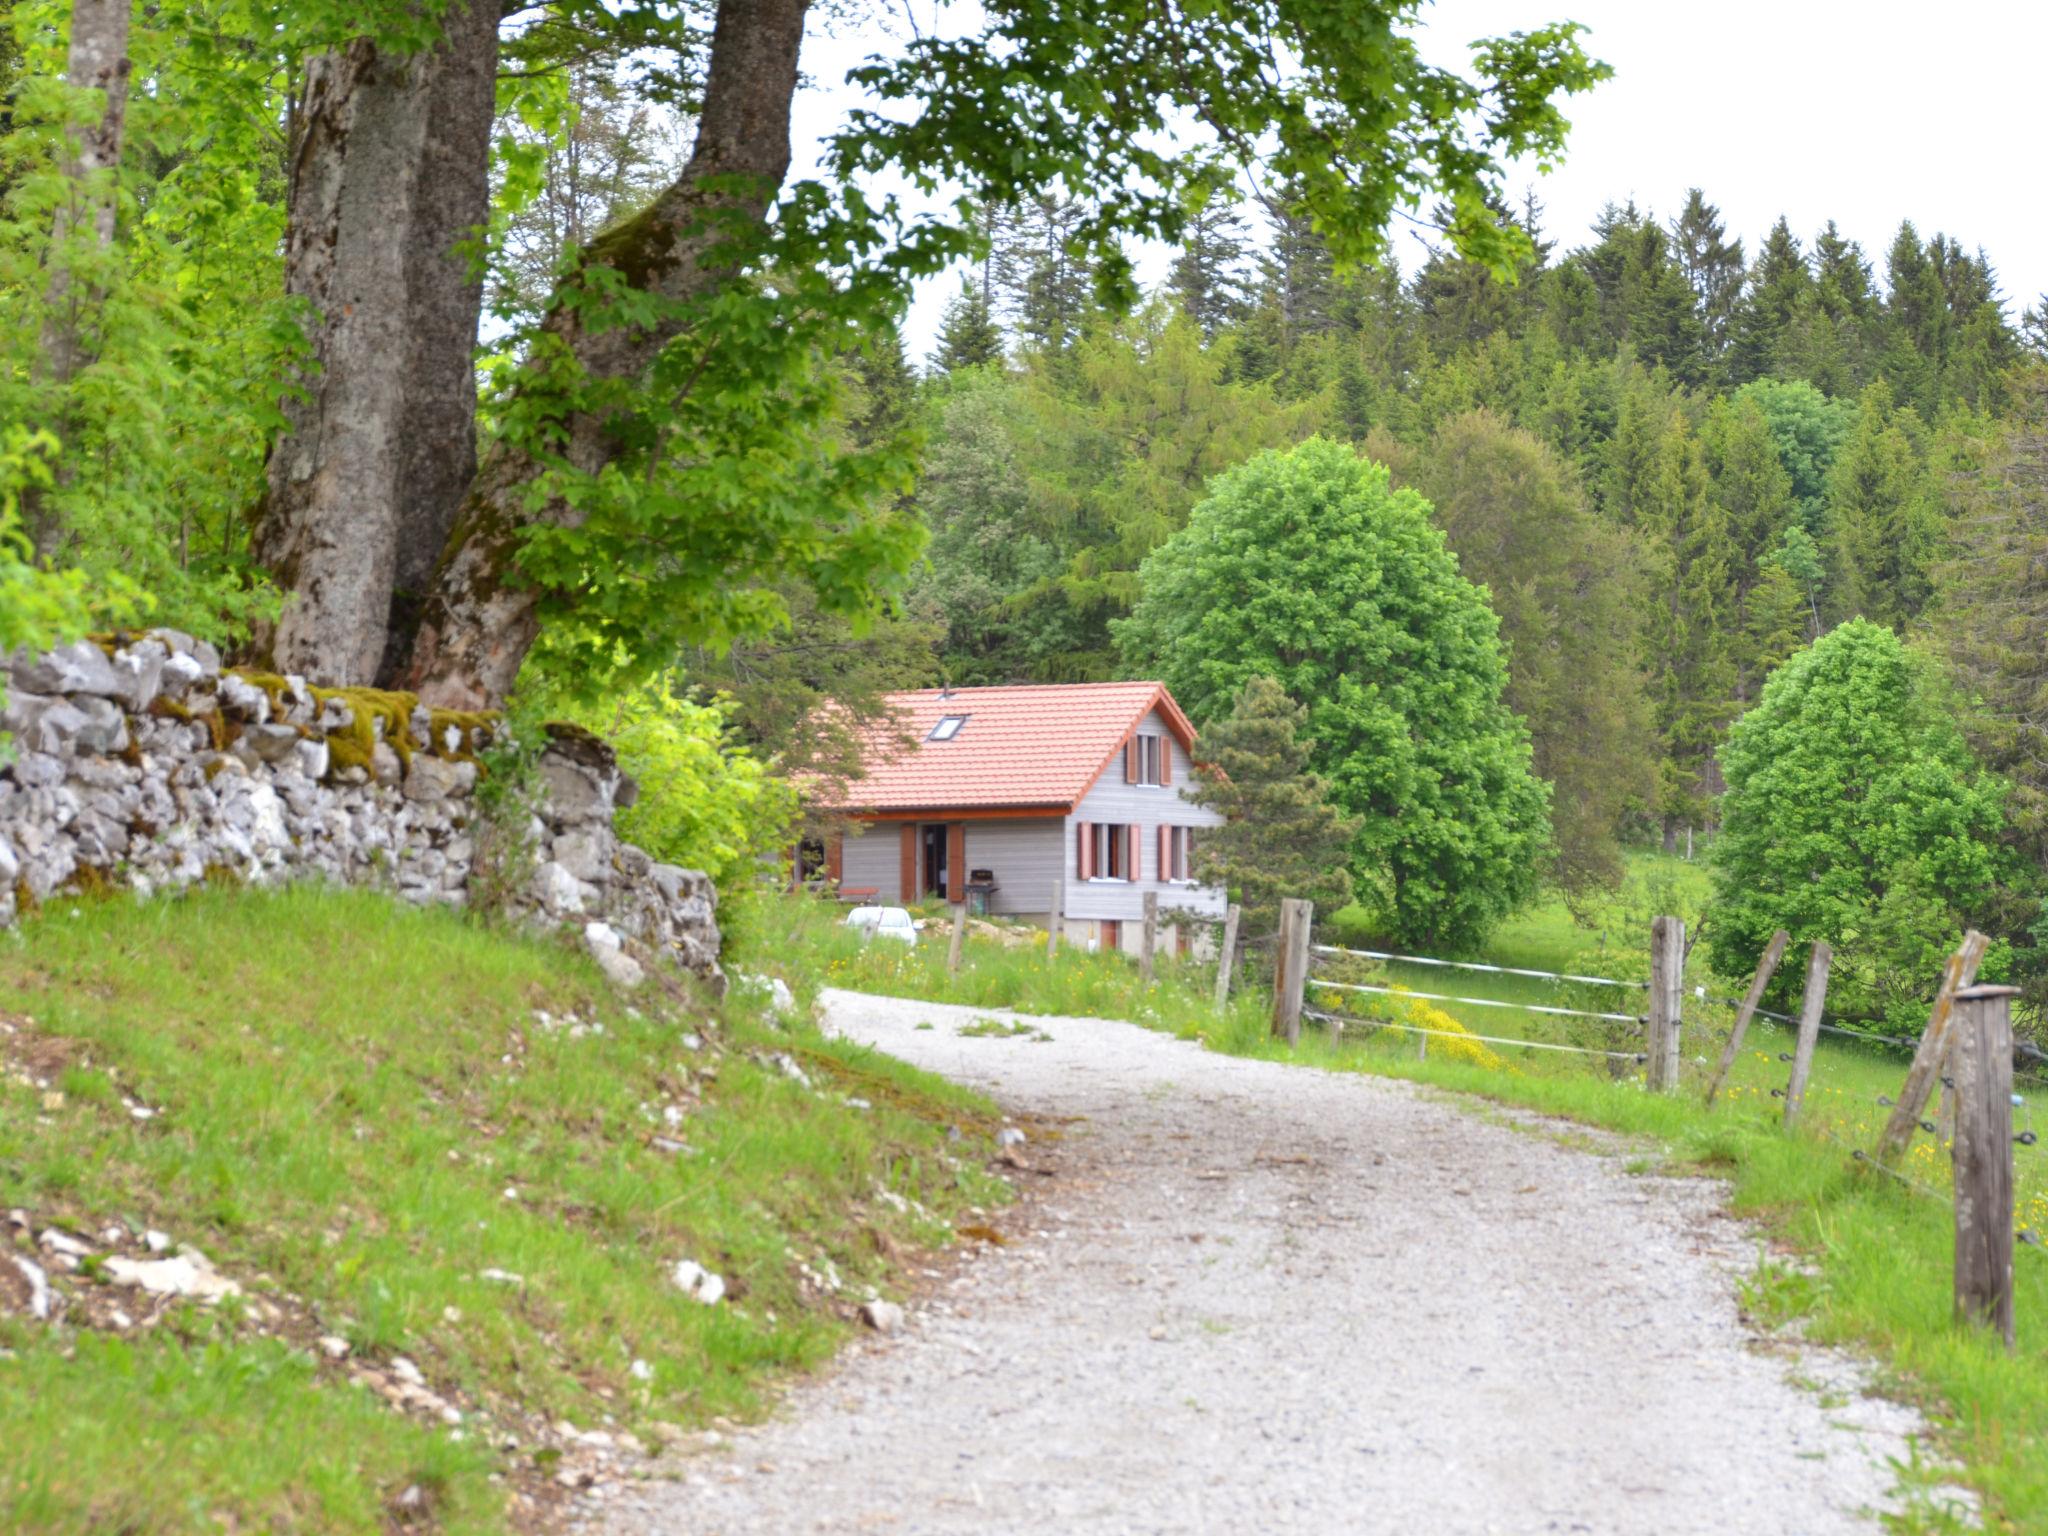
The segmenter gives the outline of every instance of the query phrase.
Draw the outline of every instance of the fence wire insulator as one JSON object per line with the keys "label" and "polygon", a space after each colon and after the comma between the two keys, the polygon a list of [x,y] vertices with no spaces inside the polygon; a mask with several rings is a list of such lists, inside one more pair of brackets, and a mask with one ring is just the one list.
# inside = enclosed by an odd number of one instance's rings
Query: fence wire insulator
{"label": "fence wire insulator", "polygon": [[1954,1079],[1950,1076],[1944,1075],[1939,1080],[1942,1086],[1946,1089],[1953,1091],[1955,1086]]}
{"label": "fence wire insulator", "polygon": [[1794,1056],[1790,1053],[1781,1052],[1777,1055],[1780,1062],[1789,1063],[1794,1060]]}
{"label": "fence wire insulator", "polygon": [[1785,1097],[1785,1089],[1774,1087],[1770,1091],[1772,1097],[1777,1098],[1781,1098]]}
{"label": "fence wire insulator", "polygon": [[2015,1236],[2019,1242],[2039,1248],[2048,1248],[2048,1243],[2044,1243],[2042,1238],[2031,1229],[2022,1228],[2017,1230]]}
{"label": "fence wire insulator", "polygon": [[1876,1102],[1879,1106],[1886,1107],[1893,1107],[1894,1101],[1890,1096],[1883,1094],[1876,1095]]}
{"label": "fence wire insulator", "polygon": [[1924,1119],[1918,1122],[1920,1130],[1928,1134],[1938,1134],[1938,1125],[1933,1121]]}
{"label": "fence wire insulator", "polygon": [[2036,1144],[2037,1138],[2035,1132],[2029,1129],[2018,1133],[2014,1139],[2017,1144],[2025,1146],[2032,1146]]}

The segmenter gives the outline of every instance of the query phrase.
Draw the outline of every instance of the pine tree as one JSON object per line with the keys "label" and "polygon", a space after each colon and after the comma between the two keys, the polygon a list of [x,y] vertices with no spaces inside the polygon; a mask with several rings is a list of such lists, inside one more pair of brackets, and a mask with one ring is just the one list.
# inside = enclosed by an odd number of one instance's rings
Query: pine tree
{"label": "pine tree", "polygon": [[1886,297],[1883,309],[1881,372],[1894,398],[1930,407],[1936,400],[1948,321],[1948,301],[1940,272],[1910,221],[1902,222],[1886,257]]}
{"label": "pine tree", "polygon": [[1000,362],[1004,355],[1003,331],[997,321],[989,288],[972,277],[963,279],[960,292],[948,302],[942,318],[937,347],[931,358],[932,369],[943,374]]}
{"label": "pine tree", "polygon": [[1771,229],[1752,268],[1735,321],[1728,376],[1735,383],[1779,375],[1787,360],[1789,333],[1812,285],[1812,276],[1786,219],[1781,216]]}
{"label": "pine tree", "polygon": [[1337,292],[1333,261],[1327,244],[1305,215],[1297,212],[1284,188],[1278,199],[1267,201],[1266,208],[1272,231],[1272,243],[1264,262],[1264,289],[1276,306],[1290,344],[1334,330]]}
{"label": "pine tree", "polygon": [[1745,264],[1741,239],[1729,239],[1718,208],[1706,202],[1700,188],[1689,188],[1684,208],[1670,226],[1674,255],[1680,271],[1693,291],[1700,324],[1702,352],[1709,366],[1719,367],[1730,343],[1733,319],[1745,278]]}
{"label": "pine tree", "polygon": [[1277,930],[1280,900],[1291,897],[1311,900],[1319,913],[1333,912],[1350,901],[1353,889],[1346,863],[1357,828],[1329,803],[1326,783],[1308,769],[1311,747],[1302,735],[1309,715],[1270,676],[1252,676],[1235,696],[1229,713],[1201,730],[1195,753],[1200,769],[1188,799],[1225,817],[1224,825],[1195,834],[1194,874],[1201,883],[1225,888],[1244,907],[1245,932],[1261,940]]}
{"label": "pine tree", "polygon": [[1249,249],[1244,218],[1238,207],[1213,200],[1191,216],[1168,283],[1184,311],[1199,325],[1205,338],[1213,338],[1221,328],[1241,318],[1250,307],[1250,282],[1246,271]]}

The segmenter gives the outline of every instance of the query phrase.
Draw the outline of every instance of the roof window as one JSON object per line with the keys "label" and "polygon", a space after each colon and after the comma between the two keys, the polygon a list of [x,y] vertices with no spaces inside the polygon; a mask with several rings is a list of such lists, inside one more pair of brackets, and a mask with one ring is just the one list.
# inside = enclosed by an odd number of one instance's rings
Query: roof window
{"label": "roof window", "polygon": [[929,741],[947,741],[956,736],[968,719],[967,715],[943,715],[936,723],[926,738]]}

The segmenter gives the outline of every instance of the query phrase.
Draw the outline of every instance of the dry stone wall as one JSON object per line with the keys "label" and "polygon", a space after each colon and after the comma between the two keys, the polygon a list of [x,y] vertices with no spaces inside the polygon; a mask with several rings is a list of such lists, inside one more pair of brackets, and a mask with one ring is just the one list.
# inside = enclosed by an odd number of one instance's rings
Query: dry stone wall
{"label": "dry stone wall", "polygon": [[676,966],[723,990],[713,887],[702,873],[660,863],[614,835],[613,810],[630,805],[635,789],[603,742],[577,733],[551,732],[530,803],[493,820],[487,871],[481,867],[477,748],[488,741],[488,720],[429,712],[404,695],[310,689],[301,679],[226,671],[212,645],[162,628],[106,646],[86,640],[46,654],[12,657],[0,727],[14,738],[0,772],[0,928],[65,890],[126,888],[144,896],[216,879],[258,885],[305,877],[387,888],[416,903],[465,904],[485,877],[508,909],[541,923],[572,926],[614,979],[633,985],[650,965]]}

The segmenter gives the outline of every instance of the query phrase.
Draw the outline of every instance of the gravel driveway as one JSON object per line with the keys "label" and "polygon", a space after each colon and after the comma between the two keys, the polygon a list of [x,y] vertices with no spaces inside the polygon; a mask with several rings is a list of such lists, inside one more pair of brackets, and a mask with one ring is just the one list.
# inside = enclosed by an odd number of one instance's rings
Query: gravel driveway
{"label": "gravel driveway", "polygon": [[989,1247],[917,1308],[900,1336],[867,1341],[826,1377],[797,1389],[785,1416],[693,1461],[684,1478],[616,1496],[597,1523],[616,1533],[1357,1532],[1426,1536],[1537,1532],[1717,1536],[1873,1532],[1917,1420],[1901,1407],[1855,1393],[1856,1368],[1838,1356],[1761,1342],[1738,1320],[1735,1275],[1756,1260],[1756,1240],[1715,1212],[1716,1185],[1627,1174],[1622,1159],[1564,1145],[1545,1128],[1478,1115],[1393,1082],[1227,1058],[1121,1022],[1031,1018],[1052,1040],[959,1034],[988,1011],[836,992],[826,995],[829,1028],[990,1092],[1015,1114],[1081,1117],[1055,1145],[1027,1144],[1025,1160],[1048,1165],[1003,1247]]}

